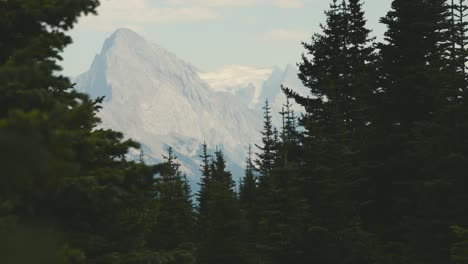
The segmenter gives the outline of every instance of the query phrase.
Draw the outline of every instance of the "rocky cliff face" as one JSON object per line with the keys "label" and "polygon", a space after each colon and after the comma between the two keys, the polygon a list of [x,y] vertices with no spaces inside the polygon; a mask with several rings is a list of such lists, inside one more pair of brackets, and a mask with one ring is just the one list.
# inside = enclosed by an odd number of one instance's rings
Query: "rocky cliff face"
{"label": "rocky cliff face", "polygon": [[124,132],[126,136],[142,143],[148,161],[153,162],[161,161],[161,155],[167,146],[172,146],[179,157],[185,170],[196,178],[198,174],[198,156],[200,152],[200,146],[204,141],[212,148],[218,147],[224,150],[230,168],[236,177],[240,178],[248,144],[258,142],[262,125],[261,107],[266,97],[279,109],[284,101],[280,89],[282,83],[298,86],[297,71],[294,67],[287,67],[285,71],[278,68],[264,69],[237,66],[210,73],[200,73],[196,68],[155,44],[149,42],[133,31],[126,29],[119,29],[105,41],[101,53],[96,56],[89,70],[76,78],[77,89],[87,93],[94,97],[102,96],[106,97],[100,116],[103,121],[103,126]]}

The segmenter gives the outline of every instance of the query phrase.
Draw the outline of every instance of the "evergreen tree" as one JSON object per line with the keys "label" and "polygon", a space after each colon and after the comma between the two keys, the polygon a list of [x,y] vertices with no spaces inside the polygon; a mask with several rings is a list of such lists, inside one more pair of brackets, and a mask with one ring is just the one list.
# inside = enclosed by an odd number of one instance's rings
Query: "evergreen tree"
{"label": "evergreen tree", "polygon": [[[56,0],[0,0],[0,51],[0,263],[204,263],[342,263],[351,264],[374,263],[467,263],[467,224],[468,148],[467,50],[468,8],[465,0],[393,0],[391,11],[380,21],[388,27],[384,42],[374,46],[360,0],[333,0],[320,34],[314,34],[311,44],[303,43],[307,53],[300,64],[299,78],[310,91],[310,97],[301,96],[286,87],[282,87],[288,98],[281,112],[283,122],[280,132],[273,127],[269,101],[265,102],[262,141],[254,162],[250,146],[244,176],[237,196],[233,179],[221,149],[209,156],[207,143],[202,145],[200,190],[197,196],[198,206],[194,215],[189,186],[171,147],[163,158],[165,162],[156,166],[145,165],[143,150],[135,162],[129,158],[129,149],[141,147],[134,140],[125,140],[122,133],[98,127],[100,121],[96,115],[104,98],[90,100],[88,96],[76,92],[68,79],[59,74],[60,53],[72,40],[65,32],[71,29],[80,15],[94,13],[99,0],[60,1]],[[307,112],[297,122],[289,98],[303,106]]]}
{"label": "evergreen tree", "polygon": [[167,150],[167,156],[163,155],[165,162],[159,166],[161,177],[156,185],[157,186],[158,208],[157,216],[155,222],[152,232],[152,239],[149,244],[156,250],[163,250],[165,251],[172,250],[189,243],[193,243],[194,215],[189,186],[187,182],[186,175],[180,171],[180,166],[173,150],[170,146]]}
{"label": "evergreen tree", "polygon": [[[401,1],[395,0],[392,4],[392,10],[381,20],[388,28],[386,35],[386,43],[381,45],[381,60],[382,64],[380,82],[382,89],[381,106],[377,111],[379,115],[376,121],[376,133],[379,143],[378,148],[371,151],[378,166],[372,179],[373,190],[372,207],[365,215],[366,223],[372,223],[369,227],[385,241],[388,258],[395,263],[439,263],[448,261],[447,248],[440,244],[441,240],[435,239],[434,235],[440,236],[443,229],[447,230],[447,226],[440,226],[440,217],[431,213],[427,206],[439,206],[429,204],[428,195],[441,186],[429,185],[434,179],[431,172],[426,171],[423,164],[429,161],[434,165],[437,158],[429,158],[425,152],[429,142],[427,136],[431,137],[438,133],[434,123],[445,107],[452,103],[457,91],[450,84],[450,73],[445,56],[449,48],[447,34],[450,26],[448,8],[444,0],[428,1]],[[430,254],[426,254],[428,248],[433,248]],[[425,230],[432,230],[433,234],[428,234]]]}
{"label": "evergreen tree", "polygon": [[211,174],[210,161],[211,155],[208,154],[207,146],[206,141],[202,146],[202,153],[199,157],[201,158],[202,163],[200,166],[201,177],[200,184],[200,190],[197,196],[197,200],[199,205],[199,208],[204,207],[203,205],[206,201],[206,197],[205,196],[207,193],[205,189],[207,189],[211,179]]}
{"label": "evergreen tree", "polygon": [[208,154],[208,147],[206,141],[202,146],[202,153],[199,157],[201,158],[202,163],[200,166],[200,170],[202,174],[200,181],[200,189],[197,195],[198,206],[197,207],[197,228],[199,233],[208,228],[206,227],[207,219],[203,218],[209,216],[207,211],[209,207],[208,202],[209,204],[209,190],[212,190],[210,185],[212,181],[211,176],[211,165],[210,163],[211,155]]}
{"label": "evergreen tree", "polygon": [[[199,198],[203,198],[199,206],[199,218],[202,222],[199,227],[200,231],[199,244],[197,258],[198,263],[248,263],[246,258],[245,247],[243,240],[245,229],[242,223],[242,217],[236,194],[234,188],[235,185],[231,173],[226,170],[226,166],[223,154],[221,150],[217,150],[210,164],[210,177],[206,179],[204,187],[199,194]],[[206,151],[203,157],[207,158]]]}
{"label": "evergreen tree", "polygon": [[275,146],[277,139],[277,133],[274,131],[272,122],[271,111],[268,100],[266,99],[264,109],[264,124],[262,133],[262,146],[254,145],[259,149],[259,153],[256,153],[257,158],[255,161],[256,167],[260,175],[259,181],[261,182],[268,178],[273,167],[275,151]]}
{"label": "evergreen tree", "polygon": [[[462,90],[466,90],[467,85],[467,81],[466,77],[467,71],[468,53],[466,47],[468,44],[468,39],[467,35],[468,29],[468,4],[466,4],[464,0],[451,0],[450,11],[450,20],[451,24],[450,31],[450,42],[451,46],[450,53],[450,63],[453,68],[454,74],[453,78],[459,82],[460,88]],[[460,75],[465,78],[456,78]]]}
{"label": "evergreen tree", "polygon": [[[466,109],[464,105],[464,91],[466,87],[466,74],[463,70],[464,64],[460,59],[467,50],[460,45],[460,39],[466,38],[466,32],[459,31],[459,23],[464,23],[455,14],[460,7],[434,2],[430,5],[433,9],[433,15],[428,17],[440,17],[441,12],[445,14],[448,34],[442,36],[439,45],[445,50],[440,60],[444,66],[437,69],[426,69],[433,79],[432,82],[438,85],[436,98],[437,105],[432,117],[428,120],[416,123],[413,129],[415,139],[411,143],[412,155],[416,157],[419,163],[418,168],[419,178],[415,174],[414,188],[417,192],[419,202],[411,217],[407,217],[411,226],[409,234],[410,242],[408,257],[415,261],[423,261],[427,263],[433,263],[448,262],[450,258],[450,245],[455,243],[453,234],[447,227],[468,222],[468,216],[460,205],[468,199],[460,187],[467,184],[465,178],[460,176],[467,173],[466,167],[456,164],[463,164],[468,155],[465,141],[466,125]],[[431,254],[427,253],[427,248],[431,248]],[[431,229],[431,233],[424,232]],[[463,5],[463,1],[458,4]]]}
{"label": "evergreen tree", "polygon": [[245,174],[241,186],[240,184],[239,198],[242,209],[246,211],[248,220],[250,218],[254,208],[256,195],[257,181],[254,172],[254,167],[252,157],[253,153],[250,145],[249,146],[248,156],[246,162]]}
{"label": "evergreen tree", "polygon": [[253,162],[252,157],[253,155],[251,145],[249,145],[249,149],[248,154],[246,161],[245,174],[240,184],[239,193],[239,201],[240,207],[242,211],[246,228],[246,232],[245,237],[243,242],[245,246],[246,250],[246,254],[249,258],[253,259],[256,254],[257,236],[258,236],[257,231],[258,217],[257,198],[258,194],[257,185],[257,179],[255,175]]}
{"label": "evergreen tree", "polygon": [[285,104],[283,104],[282,110],[279,114],[281,115],[282,119],[282,130],[280,133],[280,137],[283,142],[289,142],[294,141],[296,136],[297,136],[296,125],[296,120],[294,110],[292,110],[292,105],[289,98],[287,98]]}
{"label": "evergreen tree", "polygon": [[375,71],[377,57],[375,51],[374,38],[370,37],[371,30],[366,27],[367,22],[361,0],[350,0],[347,8],[346,17],[348,25],[347,44],[347,67],[346,81],[347,103],[349,110],[349,116],[346,120],[348,126],[354,134],[361,134],[366,126],[373,122],[373,112],[375,108],[374,94],[376,89],[375,84],[377,72]]}
{"label": "evergreen tree", "polygon": [[[370,31],[366,27],[361,1],[333,1],[326,14],[327,18],[326,24],[322,25],[323,33],[314,35],[311,44],[303,43],[310,56],[303,56],[299,76],[305,86],[310,89],[312,97],[303,97],[286,87],[282,88],[288,96],[292,97],[307,110],[300,123],[306,129],[301,137],[302,152],[301,165],[302,184],[308,186],[303,191],[308,201],[310,209],[308,222],[312,223],[305,238],[309,245],[315,245],[317,249],[304,248],[304,252],[310,253],[307,257],[310,262],[336,263],[340,260],[355,263],[367,263],[372,261],[373,251],[365,241],[370,236],[360,228],[359,207],[368,197],[361,197],[360,182],[366,181],[365,167],[369,166],[366,162],[362,162],[359,158],[368,155],[360,152],[365,144],[364,136],[373,120],[372,103],[374,93],[375,59],[373,41],[369,36]],[[317,238],[325,239],[326,243],[321,243]]]}
{"label": "evergreen tree", "polygon": [[276,166],[287,166],[287,163],[293,161],[297,161],[300,153],[299,148],[299,133],[297,130],[297,119],[294,111],[290,102],[289,98],[287,98],[286,102],[283,106],[282,111],[279,113],[282,117],[282,130],[281,128],[279,139],[275,140],[276,144],[275,162]]}
{"label": "evergreen tree", "polygon": [[[399,0],[392,3],[392,10],[380,21],[388,27],[386,34],[386,44],[381,45],[381,52],[384,76],[382,76],[382,83],[385,94],[385,100],[387,109],[385,117],[390,126],[408,130],[415,121],[424,120],[431,117],[435,110],[438,91],[444,86],[440,82],[437,72],[443,64],[441,63],[446,47],[445,31],[448,30],[447,15],[447,8],[444,0],[426,1],[403,1]],[[428,75],[424,73],[433,73],[433,75]]]}
{"label": "evergreen tree", "polygon": [[[100,121],[96,116],[103,98],[91,100],[85,95],[76,92],[68,79],[60,75],[59,55],[72,40],[65,32],[71,29],[80,15],[94,13],[99,1],[93,0],[63,1],[9,0],[0,2],[2,36],[0,40],[0,143],[1,147],[0,180],[0,247],[7,249],[1,252],[0,262],[11,263],[111,263],[139,261],[149,252],[145,246],[151,217],[146,213],[152,205],[153,168],[144,164],[127,161],[126,156],[130,148],[138,148],[139,144],[131,140],[123,140],[123,134],[110,130],[96,128]],[[11,244],[6,239],[17,242]]]}
{"label": "evergreen tree", "polygon": [[451,248],[451,263],[458,264],[464,264],[468,263],[468,230],[459,226],[452,226],[451,228],[456,235],[458,239],[458,241],[453,244]]}

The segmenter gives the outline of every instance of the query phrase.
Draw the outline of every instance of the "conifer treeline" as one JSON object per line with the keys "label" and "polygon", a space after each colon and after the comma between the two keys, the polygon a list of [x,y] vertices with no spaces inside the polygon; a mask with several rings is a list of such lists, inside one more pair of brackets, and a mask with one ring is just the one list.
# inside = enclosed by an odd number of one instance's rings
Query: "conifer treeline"
{"label": "conifer treeline", "polygon": [[[124,141],[121,133],[96,127],[100,121],[96,116],[103,98],[94,100],[73,90],[69,80],[57,74],[59,54],[72,40],[64,33],[72,27],[79,15],[93,13],[98,4],[98,0],[0,0],[0,180],[0,263],[139,263],[178,264],[261,263],[265,264],[300,263],[343,264],[468,263],[468,99],[467,52],[468,8],[465,0],[393,0],[391,11],[380,21],[388,27],[384,41],[379,43],[370,34],[360,0],[333,0],[320,33],[313,36],[310,43],[303,43],[306,52],[301,60],[299,77],[310,90],[310,96],[304,97],[283,86],[283,90],[289,98],[281,110],[282,123],[278,131],[273,125],[271,107],[266,101],[261,144],[249,149],[244,176],[238,190],[220,149],[211,154],[204,143],[200,156],[202,177],[199,192],[193,196],[172,148],[164,157],[165,162],[155,166],[146,165],[142,154],[138,163],[128,157],[129,149],[139,147],[135,141]],[[301,117],[292,110],[293,100],[305,109]]]}

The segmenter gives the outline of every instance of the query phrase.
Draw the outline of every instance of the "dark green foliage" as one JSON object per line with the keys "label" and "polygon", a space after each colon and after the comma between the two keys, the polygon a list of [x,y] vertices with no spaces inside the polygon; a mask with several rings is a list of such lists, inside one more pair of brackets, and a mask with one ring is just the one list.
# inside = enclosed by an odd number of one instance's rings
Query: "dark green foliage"
{"label": "dark green foliage", "polygon": [[205,142],[202,146],[202,155],[199,156],[202,162],[200,170],[202,174],[202,178],[200,180],[200,190],[197,195],[198,207],[197,209],[198,213],[197,218],[198,216],[197,226],[199,233],[206,228],[204,225],[207,221],[203,218],[209,214],[205,211],[210,207],[208,207],[209,199],[209,194],[208,189],[210,188],[210,184],[212,180],[211,177],[211,172],[210,163],[211,155],[208,154],[208,147]]}
{"label": "dark green foliage", "polygon": [[[304,250],[305,256],[310,262],[329,263],[337,263],[341,261],[352,263],[372,263],[373,248],[362,247],[372,243],[362,229],[358,211],[365,198],[360,196],[365,189],[360,189],[366,178],[364,171],[367,165],[362,158],[365,154],[360,151],[364,145],[364,137],[374,116],[371,112],[375,86],[375,56],[372,40],[369,36],[370,31],[366,27],[361,1],[344,1],[340,3],[333,1],[328,12],[326,24],[322,25],[323,33],[314,35],[311,44],[303,43],[310,56],[303,56],[303,61],[300,65],[300,78],[311,91],[311,96],[307,98],[299,96],[288,88],[283,88],[287,95],[291,96],[306,109],[306,113],[300,121],[305,130],[301,138],[299,176],[301,180],[303,196],[308,205],[307,226],[304,244],[314,245],[315,249]],[[321,240],[328,241],[320,244]]]}
{"label": "dark green foliage", "polygon": [[240,183],[239,192],[239,203],[244,219],[246,236],[244,237],[242,242],[246,250],[245,253],[250,259],[254,259],[257,251],[256,247],[258,242],[258,225],[259,211],[257,198],[259,198],[258,187],[258,181],[255,172],[255,168],[253,164],[252,157],[253,153],[250,144],[249,146],[248,156],[246,160],[245,174]]}
{"label": "dark green foliage", "polygon": [[451,248],[451,259],[454,264],[464,264],[468,263],[468,232],[466,228],[463,228],[459,226],[452,226],[451,228],[456,235],[458,239],[458,241],[454,243],[452,247]]}
{"label": "dark green foliage", "polygon": [[[231,173],[226,170],[226,166],[223,154],[221,150],[217,150],[209,165],[209,175],[204,175],[202,180],[203,184],[199,196],[200,201],[199,208],[199,236],[197,258],[197,262],[205,264],[214,263],[248,263],[245,254],[245,245],[242,243],[245,231],[242,219],[242,215],[234,188],[234,184]],[[207,161],[206,145],[204,145],[203,159]]]}
{"label": "dark green foliage", "polygon": [[373,223],[371,227],[385,242],[389,258],[398,259],[399,263],[409,262],[416,263],[447,263],[449,259],[449,246],[452,238],[448,227],[454,224],[450,209],[444,214],[442,208],[450,208],[449,195],[452,182],[451,176],[455,167],[449,164],[454,162],[454,149],[448,134],[453,140],[459,132],[454,110],[460,102],[461,90],[455,83],[454,72],[446,55],[451,50],[450,37],[449,9],[445,1],[394,1],[390,12],[381,21],[389,27],[385,37],[388,43],[381,45],[382,75],[379,79],[383,89],[381,106],[378,110],[379,116],[376,123],[376,134],[382,144],[380,150],[373,150],[381,165],[377,169],[380,175],[372,178],[375,189],[374,203],[369,212],[367,221]]}
{"label": "dark green foliage", "polygon": [[157,250],[163,250],[167,251],[175,249],[188,244],[193,244],[194,240],[195,217],[191,198],[191,192],[187,182],[186,175],[180,171],[180,165],[177,161],[177,157],[174,154],[173,149],[169,146],[167,156],[163,156],[165,163],[158,165],[160,176],[156,185],[156,193],[158,205],[157,214],[155,218],[150,241],[150,246]]}
{"label": "dark green foliage", "polygon": [[297,118],[294,111],[291,109],[292,105],[288,97],[286,102],[283,106],[282,111],[279,113],[282,117],[282,127],[280,132],[279,139],[274,139],[276,153],[275,158],[275,162],[277,166],[287,166],[289,162],[293,161],[297,161],[299,156],[299,138],[300,134],[297,130]]}
{"label": "dark green foliage", "polygon": [[262,146],[256,145],[256,147],[261,151],[257,155],[257,160],[256,158],[255,163],[260,174],[260,181],[263,181],[263,179],[268,178],[273,166],[275,151],[275,142],[276,134],[272,125],[271,108],[268,101],[266,99],[264,109],[264,124],[262,133]]}
{"label": "dark green foliage", "polygon": [[[466,75],[467,71],[468,53],[466,47],[468,43],[468,38],[467,34],[468,30],[468,4],[463,0],[450,0],[450,28],[449,32],[450,36],[449,43],[451,46],[449,50],[449,64],[454,75],[452,76],[455,80],[460,89],[466,90],[467,84]],[[461,79],[459,73],[463,73]]]}
{"label": "dark green foliage", "polygon": [[[394,0],[392,10],[381,21],[388,26],[385,43],[379,44],[379,54],[375,53],[365,22],[360,1],[333,2],[321,35],[315,35],[311,44],[304,44],[311,58],[305,56],[300,68],[300,77],[305,85],[311,89],[311,96],[305,99],[285,87],[285,92],[306,108],[306,115],[300,120],[306,131],[301,137],[302,161],[305,183],[309,190],[308,201],[313,221],[319,223],[311,230],[319,230],[338,259],[318,254],[316,261],[328,263],[350,262],[355,263],[448,263],[454,238],[448,226],[467,222],[466,214],[462,208],[466,198],[462,189],[467,186],[461,175],[466,175],[465,160],[466,154],[464,93],[466,89],[466,27],[464,20],[466,9],[463,2],[452,1],[452,8],[444,1],[406,1]],[[359,239],[346,242],[347,234]]]}
{"label": "dark green foliage", "polygon": [[128,150],[139,148],[139,143],[125,139],[123,133],[99,128],[99,120],[96,116],[103,98],[92,100],[74,90],[68,79],[59,75],[60,52],[72,41],[66,34],[81,14],[93,13],[99,1],[7,0],[0,3],[0,161],[0,263],[155,263],[168,264],[269,263],[378,264],[419,263],[468,263],[467,209],[468,195],[468,142],[467,57],[468,8],[465,0],[393,0],[391,9],[381,21],[387,26],[384,43],[375,44],[370,34],[360,0],[333,0],[320,33],[313,35],[312,42],[303,44],[307,53],[300,64],[299,78],[310,91],[309,97],[303,97],[284,86],[283,91],[306,110],[303,116],[297,117],[288,98],[281,112],[283,122],[279,131],[273,127],[270,104],[266,102],[261,144],[254,162],[250,147],[245,172],[238,194],[221,149],[210,155],[206,144],[202,145],[200,170],[202,174],[196,209],[193,208],[190,189],[172,148],[168,150],[164,163],[154,166],[145,165],[142,151],[138,162],[132,161]]}
{"label": "dark green foliage", "polygon": [[59,75],[59,54],[72,39],[64,33],[71,28],[81,14],[93,13],[99,1],[89,0],[67,1],[21,1],[9,0],[0,2],[2,36],[0,40],[0,171],[0,245],[8,245],[8,253],[2,252],[0,262],[11,263],[136,263],[152,254],[147,248],[147,239],[154,217],[154,180],[155,168],[129,161],[127,155],[130,148],[138,148],[139,144],[131,140],[123,140],[123,133],[97,128],[99,120],[96,116],[103,98],[92,101],[86,95],[75,92],[68,79]]}
{"label": "dark green foliage", "polygon": [[253,153],[252,152],[251,146],[249,146],[248,159],[247,157],[246,163],[245,174],[243,179],[241,182],[239,190],[239,197],[240,205],[247,215],[247,219],[253,218],[255,204],[257,192],[257,179],[254,172],[255,168],[253,164],[252,157]]}

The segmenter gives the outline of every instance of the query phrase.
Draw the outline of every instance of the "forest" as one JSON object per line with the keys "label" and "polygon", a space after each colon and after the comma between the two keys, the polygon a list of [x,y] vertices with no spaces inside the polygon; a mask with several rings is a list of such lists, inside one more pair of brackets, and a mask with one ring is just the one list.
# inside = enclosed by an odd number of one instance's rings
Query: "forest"
{"label": "forest", "polygon": [[[161,165],[145,164],[143,157],[139,160],[128,159],[128,151],[141,147],[138,142],[127,140],[121,132],[101,128],[98,116],[103,98],[94,99],[76,91],[70,80],[60,74],[61,51],[73,41],[68,34],[80,16],[95,14],[100,0],[2,0],[0,7],[0,263],[115,264],[119,263],[164,264],[303,264],[420,264],[468,264],[468,3],[464,0],[393,0],[391,10],[379,21],[386,26],[384,40],[377,41],[367,26],[362,0],[332,0],[321,30],[304,43],[299,78],[310,91],[310,97],[304,97],[287,87],[281,87],[289,99],[283,106],[281,127],[274,128],[269,101],[265,102],[263,127],[258,127],[262,142],[251,146],[246,156],[245,173],[239,186],[233,179],[242,176],[229,173],[222,150],[208,153],[209,146],[204,143],[200,157],[202,178],[199,192],[192,192],[173,150],[169,148]],[[299,104],[306,110],[303,114],[291,111],[291,104]]]}

